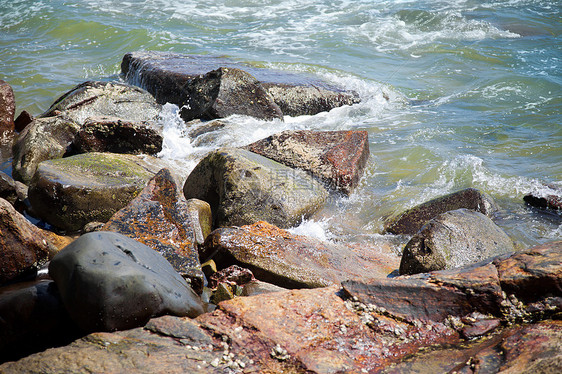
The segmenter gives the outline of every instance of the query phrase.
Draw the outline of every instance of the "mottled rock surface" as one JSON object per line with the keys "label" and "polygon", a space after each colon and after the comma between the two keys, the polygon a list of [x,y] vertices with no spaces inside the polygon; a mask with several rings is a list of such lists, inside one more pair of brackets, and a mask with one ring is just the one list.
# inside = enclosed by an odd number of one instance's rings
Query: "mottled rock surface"
{"label": "mottled rock surface", "polygon": [[329,186],[348,194],[356,187],[362,175],[369,157],[368,133],[364,131],[318,131],[303,130],[299,131],[286,131],[255,142],[244,148],[288,166],[304,170],[323,181]]}
{"label": "mottled rock surface", "polygon": [[414,235],[419,231],[426,222],[442,213],[449,211],[463,208],[477,211],[488,216],[492,216],[498,209],[497,205],[489,195],[473,188],[468,188],[463,190],[431,200],[410,209],[396,217],[388,220],[385,224],[385,231],[389,233],[398,234]]}
{"label": "mottled rock surface", "polygon": [[188,177],[182,189],[186,198],[197,198],[210,204],[216,226],[226,226],[250,224],[263,220],[284,228],[296,225],[304,218],[309,217],[323,205],[328,193],[322,185],[302,171],[289,168],[276,162],[246,150],[225,148],[212,152],[199,163]]}
{"label": "mottled rock surface", "polygon": [[400,266],[400,274],[413,274],[458,267],[478,262],[487,258],[514,251],[515,247],[513,241],[496,225],[486,216],[476,211],[465,209],[458,209],[440,214],[426,223],[422,228],[406,245],[404,249]]}
{"label": "mottled rock surface", "polygon": [[56,283],[65,306],[74,321],[85,331],[109,331],[131,328],[144,325],[151,317],[167,314],[194,317],[204,312],[203,306],[199,298],[184,280],[162,256],[147,246],[118,233],[106,232],[96,232],[83,235],[59,252],[50,262],[49,273]]}
{"label": "mottled rock surface", "polygon": [[14,131],[14,124],[15,110],[16,110],[14,93],[12,87],[6,82],[0,79],[0,132],[10,131]]}

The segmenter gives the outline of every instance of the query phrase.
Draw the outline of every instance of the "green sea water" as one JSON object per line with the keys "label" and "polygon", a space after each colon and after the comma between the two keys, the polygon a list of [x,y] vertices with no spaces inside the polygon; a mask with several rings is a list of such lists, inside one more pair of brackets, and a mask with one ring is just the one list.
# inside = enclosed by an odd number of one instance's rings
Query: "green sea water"
{"label": "green sea water", "polygon": [[[562,238],[561,214],[541,212],[525,205],[522,199],[527,192],[548,192],[545,182],[562,188],[561,63],[561,5],[559,1],[460,1],[275,0],[231,0],[182,2],[169,0],[125,1],[0,1],[0,78],[11,84],[16,94],[17,112],[24,110],[38,116],[59,96],[84,80],[118,80],[122,56],[129,51],[150,50],[224,56],[260,67],[311,73],[359,93],[362,103],[313,116],[286,118],[285,122],[266,122],[244,117],[232,118],[232,125],[219,131],[211,143],[197,144],[184,137],[172,108],[167,106],[161,120],[168,136],[161,157],[185,162],[186,174],[207,150],[224,145],[242,145],[285,129],[360,129],[369,131],[371,158],[359,188],[348,198],[335,199],[327,209],[294,231],[333,240],[369,240],[380,235],[385,218],[429,199],[472,186],[490,194],[501,207],[495,221],[522,247]],[[9,171],[9,153],[3,149],[3,169]]]}

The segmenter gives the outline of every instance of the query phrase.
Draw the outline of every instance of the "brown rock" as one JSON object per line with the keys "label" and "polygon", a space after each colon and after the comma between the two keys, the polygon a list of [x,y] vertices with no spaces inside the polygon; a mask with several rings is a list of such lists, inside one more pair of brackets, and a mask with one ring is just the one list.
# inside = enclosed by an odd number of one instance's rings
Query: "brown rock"
{"label": "brown rock", "polygon": [[29,222],[25,217],[16,211],[10,203],[3,199],[0,199],[0,284],[7,282],[36,271],[38,267],[48,261],[50,257],[54,256],[57,250],[47,237],[42,232],[42,231]]}
{"label": "brown rock", "polygon": [[[202,232],[199,216],[199,211],[195,210],[195,214],[199,217],[194,217],[190,206],[183,196],[174,178],[168,169],[162,169],[148,183],[138,196],[126,206],[113,215],[103,228],[103,230],[117,232],[134,239],[152,248],[165,257],[181,275],[191,280],[192,286],[197,292],[203,288],[203,275],[199,259],[196,234]],[[210,220],[210,209],[207,203],[207,211],[206,218]],[[201,214],[204,223],[205,214]]]}
{"label": "brown rock", "polygon": [[23,110],[14,121],[15,131],[19,132],[23,131],[34,119],[32,115],[28,112],[24,110]]}
{"label": "brown rock", "polygon": [[[258,279],[286,288],[319,287],[336,284],[348,279],[365,280],[384,277],[394,269],[398,259],[383,244],[378,247],[356,249],[342,245],[334,245],[312,238],[291,234],[264,221],[252,225],[217,229],[207,238],[201,255],[203,260],[211,255],[220,269],[234,262],[251,270]],[[381,249],[390,255],[381,254]]]}
{"label": "brown rock", "polygon": [[214,273],[209,280],[209,286],[214,289],[218,283],[229,283],[227,284],[242,286],[254,280],[254,276],[250,270],[240,267],[236,265],[233,265]]}
{"label": "brown rock", "polygon": [[287,131],[274,135],[251,144],[245,147],[246,149],[291,167],[304,170],[319,178],[328,185],[349,195],[352,189],[357,185],[367,163],[369,155],[368,133],[364,131],[317,131],[303,130],[301,131]]}
{"label": "brown rock", "polygon": [[13,131],[14,129],[15,104],[15,100],[14,93],[12,87],[6,82],[0,79],[0,133],[7,131]]}
{"label": "brown rock", "polygon": [[553,184],[549,184],[544,186],[541,190],[534,191],[524,196],[523,200],[529,205],[543,209],[562,210],[562,188],[557,186]]}

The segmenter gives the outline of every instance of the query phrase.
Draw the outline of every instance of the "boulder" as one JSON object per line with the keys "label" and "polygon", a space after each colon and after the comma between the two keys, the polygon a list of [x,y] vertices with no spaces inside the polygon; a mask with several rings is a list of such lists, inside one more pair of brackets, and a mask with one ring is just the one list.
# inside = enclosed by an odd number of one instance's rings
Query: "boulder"
{"label": "boulder", "polygon": [[[202,259],[212,257],[220,269],[234,263],[251,270],[257,279],[285,288],[303,288],[320,287],[337,284],[348,279],[366,280],[385,277],[398,266],[398,257],[390,254],[390,250],[382,245],[369,247],[363,246],[358,250],[350,246],[327,243],[317,239],[292,234],[265,222],[259,222],[252,225],[239,227],[221,228],[213,231],[206,241],[201,255]],[[384,255],[381,251],[387,251],[388,255]]]}
{"label": "boulder", "polygon": [[6,82],[0,79],[0,133],[14,130],[14,120],[16,107],[14,93],[12,87]]}
{"label": "boulder", "polygon": [[68,150],[76,134],[78,133],[80,126],[68,117],[62,116],[56,116],[54,117],[40,118],[36,119],[21,132],[14,143],[13,148],[12,174],[15,179],[23,182],[29,184],[39,164],[44,161],[63,157]]}
{"label": "boulder", "polygon": [[33,122],[34,118],[33,117],[30,113],[25,110],[23,110],[14,121],[15,131],[20,132],[24,130],[27,126],[28,125]]}
{"label": "boulder", "polygon": [[76,135],[72,145],[75,153],[100,152],[104,152],[128,154],[145,154],[154,155],[162,150],[163,138],[159,131],[152,125],[147,122],[135,122],[122,120],[118,118],[102,117],[91,117],[86,119],[84,124]]}
{"label": "boulder", "polygon": [[148,163],[133,155],[122,155],[107,153],[87,153],[70,157],[45,161],[40,164],[30,185],[29,192],[29,200],[34,211],[39,217],[56,228],[69,231],[78,231],[86,224],[92,221],[106,222],[116,212],[128,204],[141,191],[156,172]]}
{"label": "boulder", "polygon": [[331,187],[339,190],[349,195],[359,182],[369,157],[368,133],[364,131],[312,131],[308,130],[294,131],[289,130],[252,143],[244,148],[288,166],[304,170],[318,178]]}
{"label": "boulder", "polygon": [[160,111],[160,106],[150,94],[141,88],[115,82],[88,81],[77,86],[57,99],[41,117],[48,117],[63,114],[80,125],[84,124],[86,119],[90,117],[114,117],[133,122],[156,121]]}
{"label": "boulder", "polygon": [[464,208],[474,210],[491,217],[499,208],[493,199],[487,194],[473,188],[468,188],[463,190],[434,199],[412,208],[401,214],[395,218],[387,220],[385,224],[385,232],[395,234],[415,235],[426,222],[442,213],[452,210]]}
{"label": "boulder", "polygon": [[21,211],[25,205],[24,201],[27,197],[27,187],[20,182],[15,181],[7,174],[1,171],[0,172],[0,198],[7,200],[11,204],[18,210]]}
{"label": "boulder", "polygon": [[525,195],[522,199],[529,205],[543,209],[550,209],[556,211],[562,211],[562,188],[553,184],[548,184]]}
{"label": "boulder", "polygon": [[186,282],[161,255],[145,245],[118,233],[106,232],[96,232],[83,235],[59,252],[50,262],[49,273],[56,283],[65,306],[73,320],[85,331],[109,331],[132,328],[145,325],[151,317],[167,314],[194,317],[204,312],[203,306],[199,298]]}
{"label": "boulder", "polygon": [[322,206],[328,195],[324,187],[302,171],[289,168],[274,161],[243,149],[224,148],[210,153],[196,166],[185,182],[183,189],[186,199],[195,198],[205,201],[210,204],[216,226],[225,226],[251,224],[258,221],[264,220],[283,228],[294,226],[304,218],[309,217]]}
{"label": "boulder", "polygon": [[16,211],[10,203],[0,198],[0,284],[33,274],[37,271],[38,267],[47,262],[57,251],[56,247],[51,243],[48,237],[43,234],[41,230],[28,221],[23,215]]}
{"label": "boulder", "polygon": [[412,274],[438,270],[449,269],[475,263],[490,257],[514,251],[515,247],[513,241],[490,219],[481,213],[466,209],[459,209],[443,213],[427,222],[422,228],[406,245],[404,249],[400,266],[400,274]]}
{"label": "boulder", "polygon": [[147,186],[126,206],[113,215],[101,230],[117,232],[134,239],[150,247],[162,255],[174,268],[177,272],[190,281],[193,288],[197,291],[201,290],[204,282],[199,257],[197,241],[210,232],[211,211],[208,203],[200,202],[201,209],[197,209],[197,203],[191,204],[185,199],[173,176],[168,169],[162,169],[149,181]]}

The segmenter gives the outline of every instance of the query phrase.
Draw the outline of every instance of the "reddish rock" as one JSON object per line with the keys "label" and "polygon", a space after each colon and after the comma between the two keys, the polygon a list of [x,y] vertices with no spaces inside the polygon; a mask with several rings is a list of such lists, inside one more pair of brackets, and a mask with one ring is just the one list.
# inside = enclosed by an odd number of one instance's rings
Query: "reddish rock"
{"label": "reddish rock", "polygon": [[227,284],[242,286],[254,280],[254,276],[250,270],[240,267],[236,265],[233,265],[225,269],[219,271],[211,275],[209,281],[209,287],[214,288],[216,287],[218,283],[229,283]]}
{"label": "reddish rock", "polygon": [[384,277],[395,269],[398,263],[398,257],[393,255],[389,248],[384,248],[384,243],[377,247],[363,247],[359,250],[343,245],[335,245],[312,238],[292,234],[268,223],[262,221],[252,225],[217,229],[211,233],[205,242],[201,258],[206,260],[210,255],[221,269],[234,263],[251,270],[257,279],[287,288],[318,287],[336,284],[348,279],[366,280]]}
{"label": "reddish rock", "polygon": [[12,87],[6,82],[0,79],[0,133],[7,131],[13,131],[14,129],[15,104],[15,100],[14,93]]}
{"label": "reddish rock", "polygon": [[348,194],[354,189],[361,177],[369,157],[368,133],[364,131],[317,131],[304,130],[300,131],[286,131],[255,142],[244,148],[288,166],[304,170],[319,178],[331,187]]}
{"label": "reddish rock", "polygon": [[0,200],[0,284],[34,272],[41,265],[48,261],[50,257],[54,256],[57,250],[47,237],[43,234],[41,230],[32,224],[22,215],[16,211],[10,203],[3,199]]}
{"label": "reddish rock", "polygon": [[191,280],[193,289],[200,291],[203,285],[203,275],[199,259],[197,244],[196,233],[201,231],[201,221],[205,227],[210,227],[211,213],[207,203],[207,215],[197,213],[198,219],[194,219],[191,210],[190,205],[183,196],[174,178],[168,169],[162,169],[157,175],[153,177],[139,195],[126,206],[113,215],[103,228],[103,230],[117,232],[134,239],[152,248],[165,257],[182,276]]}
{"label": "reddish rock", "polygon": [[34,118],[31,114],[24,110],[23,110],[14,121],[15,131],[19,132],[23,131],[31,122],[33,122]]}
{"label": "reddish rock", "polygon": [[493,319],[483,319],[471,321],[467,322],[468,321],[462,320],[467,324],[462,330],[462,334],[465,338],[470,339],[482,336],[494,330],[500,326],[501,322],[499,319],[491,318]]}

